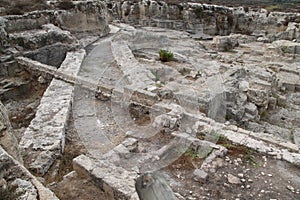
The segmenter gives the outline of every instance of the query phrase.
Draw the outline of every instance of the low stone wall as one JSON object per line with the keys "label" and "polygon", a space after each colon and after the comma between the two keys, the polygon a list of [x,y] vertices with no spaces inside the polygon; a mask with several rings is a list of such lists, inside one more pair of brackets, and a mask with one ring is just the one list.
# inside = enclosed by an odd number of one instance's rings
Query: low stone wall
{"label": "low stone wall", "polygon": [[145,87],[149,87],[152,85],[156,85],[154,81],[155,77],[152,73],[140,64],[135,58],[126,41],[113,41],[112,44],[112,52],[116,61],[118,64],[121,70],[123,71],[124,75],[128,76],[129,81],[131,82],[131,86],[135,89],[144,89]]}
{"label": "low stone wall", "polygon": [[[53,79],[47,90],[46,90],[38,108],[35,118],[31,122],[29,126],[26,130],[21,140],[19,145],[23,152],[25,165],[30,169],[38,174],[43,175],[46,173],[56,159],[59,158],[64,149],[65,143],[65,131],[66,125],[71,109],[71,104],[73,97],[74,86],[61,80]],[[77,75],[82,61],[86,51],[81,51],[75,52],[69,52],[64,62],[61,67],[60,71],[64,72],[68,75]]]}
{"label": "low stone wall", "polygon": [[106,193],[107,199],[114,200],[112,199],[129,200],[137,200],[139,199],[135,190],[135,183],[134,179],[138,176],[136,173],[128,171],[120,167],[115,166],[111,163],[104,161],[96,161],[84,155],[80,155],[73,160],[73,167],[79,176],[90,177],[96,185]]}

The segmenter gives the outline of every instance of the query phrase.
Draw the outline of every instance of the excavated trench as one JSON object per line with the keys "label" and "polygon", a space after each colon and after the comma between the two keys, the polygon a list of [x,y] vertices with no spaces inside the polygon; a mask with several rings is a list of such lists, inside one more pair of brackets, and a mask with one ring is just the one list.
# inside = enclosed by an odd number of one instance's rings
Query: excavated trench
{"label": "excavated trench", "polygon": [[[15,68],[14,72],[7,75],[1,76],[1,100],[7,109],[10,121],[13,128],[21,130],[29,126],[31,120],[35,117],[35,113],[45,90],[46,90],[51,80],[48,80],[37,74],[31,72],[14,63],[12,66],[9,66],[10,69]],[[22,133],[18,133],[19,139],[22,135]]]}

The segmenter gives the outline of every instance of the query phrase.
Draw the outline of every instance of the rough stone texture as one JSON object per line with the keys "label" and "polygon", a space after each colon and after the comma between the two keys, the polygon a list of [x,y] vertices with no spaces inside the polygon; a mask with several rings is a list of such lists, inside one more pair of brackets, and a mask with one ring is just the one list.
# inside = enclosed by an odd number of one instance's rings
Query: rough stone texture
{"label": "rough stone texture", "polygon": [[300,152],[300,128],[296,128],[293,133],[294,141],[294,142],[298,147]]}
{"label": "rough stone texture", "polygon": [[0,49],[5,48],[3,47],[7,47],[8,43],[8,35],[5,29],[5,23],[7,20],[2,17],[0,17],[0,42],[1,40],[0,45]]}
{"label": "rough stone texture", "polygon": [[[24,64],[29,63],[32,67],[65,81],[88,87],[91,93],[82,92],[81,101],[75,107],[83,109],[83,113],[78,117],[82,118],[82,127],[86,132],[80,133],[90,137],[88,146],[94,148],[92,156],[106,160],[97,162],[85,156],[80,156],[74,160],[74,167],[78,175],[91,178],[97,186],[106,192],[107,198],[132,199],[137,197],[134,187],[134,180],[139,169],[124,169],[122,159],[134,152],[138,152],[137,139],[126,140],[103,156],[99,146],[110,149],[114,144],[110,146],[105,143],[105,132],[93,128],[100,124],[101,128],[106,128],[96,120],[97,116],[90,112],[88,105],[95,106],[95,90],[108,91],[108,93],[131,95],[131,101],[147,106],[155,105],[158,99],[155,92],[161,88],[156,85],[162,83],[153,72],[157,69],[170,76],[163,81],[172,82],[162,89],[168,93],[160,100],[165,101],[169,93],[171,100],[181,105],[181,111],[177,112],[166,106],[158,111],[166,114],[159,115],[155,120],[157,129],[163,127],[167,134],[177,128],[184,129],[170,135],[188,142],[183,144],[201,149],[204,157],[210,153],[203,163],[220,165],[218,157],[226,154],[226,149],[208,142],[195,139],[194,134],[201,133],[210,138],[216,132],[233,142],[299,165],[299,149],[296,132],[269,124],[262,124],[258,129],[272,134],[256,133],[225,124],[214,122],[216,118],[209,109],[217,107],[218,100],[225,105],[228,101],[228,108],[223,108],[224,119],[227,113],[233,122],[247,125],[247,122],[257,121],[262,113],[271,107],[278,108],[285,97],[275,96],[273,89],[275,84],[283,91],[299,92],[299,68],[291,68],[274,62],[267,65],[254,57],[250,57],[255,54],[267,56],[266,61],[276,58],[276,53],[287,57],[288,63],[298,55],[297,42],[279,41],[269,44],[255,43],[257,37],[263,37],[263,42],[271,42],[278,39],[295,40],[299,37],[297,24],[290,23],[285,31],[278,31],[278,25],[285,29],[288,16],[297,20],[299,14],[268,13],[264,10],[257,12],[246,12],[241,8],[228,8],[220,6],[201,4],[171,5],[154,1],[143,1],[138,4],[125,1],[114,5],[111,14],[129,23],[180,29],[199,35],[203,33],[226,35],[237,32],[252,34],[252,36],[233,35],[216,37],[213,42],[202,41],[195,44],[188,33],[168,32],[162,33],[162,29],[155,29],[153,35],[135,31],[133,27],[121,27],[122,34],[118,34],[111,40],[100,41],[94,50],[99,52],[90,62],[86,62],[82,75],[88,75],[88,80],[77,76],[76,69],[84,55],[84,51],[65,54],[70,49],[51,46],[47,46],[44,52],[37,51],[27,56],[48,64],[53,62],[58,67],[66,55],[67,60],[59,69],[24,59],[17,59]],[[69,84],[55,79],[46,92],[36,117],[26,131],[21,143],[22,148],[28,153],[25,164],[38,173],[44,174],[64,149],[64,129],[70,106],[73,87]],[[72,10],[55,12],[49,11],[27,15],[21,20],[17,17],[7,17],[11,22],[7,30],[12,34],[14,25],[24,21],[25,25],[18,30],[23,32],[14,34],[16,38],[23,34],[31,26],[37,29],[49,20],[57,25],[74,33],[85,31],[106,33],[105,24],[106,16],[99,16],[97,9],[101,9],[96,1],[76,1]],[[131,50],[140,51],[148,47],[156,49],[165,46],[175,52],[176,60],[168,66],[156,62],[153,49],[150,62],[137,56]],[[151,158],[146,157],[138,161],[153,161],[146,169],[156,167],[153,158],[159,159],[176,145],[172,144],[160,147]],[[123,88],[108,88],[101,84],[98,71],[103,76],[101,80],[121,79],[125,77],[128,82],[119,84]],[[119,69],[121,73],[112,78],[106,77],[105,71],[110,68]],[[48,29],[59,32],[59,40],[63,41],[69,34],[52,26]],[[43,45],[43,41],[37,41],[29,37],[27,44],[34,43],[32,49]],[[242,53],[231,50],[239,45],[244,43]],[[227,177],[230,183],[238,184],[237,177]],[[50,57],[60,57],[56,63],[54,58],[48,60],[47,52],[53,52]],[[219,52],[207,50],[210,45],[215,45]],[[156,67],[153,71],[148,70],[152,67],[142,63],[147,62]],[[189,70],[177,70],[179,63]],[[53,90],[67,89],[65,95]],[[196,114],[199,110],[208,114],[208,118],[200,114]],[[268,33],[263,31],[255,33],[253,29],[266,29]],[[227,88],[215,91],[213,87],[223,86]],[[44,37],[43,29],[36,34]],[[31,19],[36,19],[36,24],[30,25]],[[76,66],[67,68],[73,61]],[[295,145],[289,141],[294,136]],[[91,96],[91,100],[85,100],[86,96]],[[292,122],[296,125],[298,117]],[[206,170],[204,165],[199,169]],[[182,78],[176,79],[180,73]],[[194,52],[199,58],[193,57]],[[74,18],[80,19],[74,23]],[[297,111],[292,113],[297,117]],[[183,45],[178,49],[177,44]],[[108,94],[107,99],[113,97]],[[144,132],[137,128],[137,132]],[[189,74],[184,76],[185,71]],[[89,73],[84,71],[90,69]],[[291,77],[288,81],[286,77]]]}
{"label": "rough stone texture", "polygon": [[[193,33],[202,32],[211,35],[227,35],[231,33],[252,33],[258,30],[264,30],[268,29],[268,37],[272,39],[277,38],[294,39],[300,36],[294,33],[297,32],[297,27],[292,23],[288,26],[285,24],[287,20],[299,19],[299,13],[289,13],[273,12],[269,13],[264,8],[259,11],[254,11],[250,9],[246,12],[243,7],[233,8],[223,6],[193,3],[168,4],[164,2],[159,2],[151,0],[144,0],[146,1],[132,3],[128,1],[118,2],[108,2],[111,8],[110,10],[111,18],[118,19],[131,24],[139,24],[145,26],[155,26],[165,28],[188,30]],[[277,35],[277,29],[275,28],[279,26],[282,25],[282,27],[289,27],[283,35]]]}
{"label": "rough stone texture", "polygon": [[68,51],[72,51],[75,49],[73,45],[66,44],[62,43],[57,43],[49,45],[48,45],[32,51],[26,52],[25,51],[24,56],[40,62],[44,64],[47,64],[53,66],[57,68],[61,65],[65,58],[66,54]]}
{"label": "rough stone texture", "polygon": [[20,147],[24,156],[25,163],[30,169],[36,173],[43,175],[46,173],[51,166],[54,160],[60,156],[64,149],[65,139],[64,131],[69,114],[71,106],[73,86],[67,83],[54,79],[44,94],[37,111],[36,116],[31,122],[20,142]]}
{"label": "rough stone texture", "polygon": [[18,199],[23,200],[33,200],[38,199],[38,195],[37,192],[38,192],[34,187],[34,186],[31,182],[17,178],[12,182],[12,186],[17,187],[16,192],[17,193],[21,194],[18,198]]}
{"label": "rough stone texture", "polygon": [[215,38],[214,36],[213,42],[215,43],[216,47],[219,51],[229,51],[233,49],[235,47],[239,45],[239,44],[237,40],[234,41],[231,36],[216,36]]}
{"label": "rough stone texture", "polygon": [[63,43],[70,44],[76,42],[76,39],[67,31],[63,31],[59,28],[55,26],[52,24],[44,24],[46,25],[42,25],[42,29],[40,30],[30,30],[21,32],[17,32],[9,34],[10,42],[11,40],[11,45],[18,45],[26,49],[36,49],[49,45],[56,43]]}
{"label": "rough stone texture", "polygon": [[62,63],[57,71],[57,73],[61,73],[66,76],[71,76],[76,77],[77,75],[82,62],[86,54],[85,50],[83,49],[77,49],[79,50],[68,52],[66,55],[66,57],[63,63]]}
{"label": "rough stone texture", "polygon": [[125,76],[129,76],[128,77],[130,81],[130,87],[135,89],[143,89],[147,87],[149,87],[149,85],[155,85],[154,81],[153,80],[155,79],[154,75],[143,66],[136,60],[135,60],[134,56],[128,46],[128,43],[124,41],[116,41],[112,42],[112,51],[115,58]]}
{"label": "rough stone texture", "polygon": [[147,173],[137,178],[136,183],[136,189],[140,199],[147,200],[177,200],[172,190],[168,184],[164,179],[162,179],[160,174],[158,173]]}
{"label": "rough stone texture", "polygon": [[[41,199],[58,200],[58,199],[53,192],[43,186],[25,167],[12,157],[0,146],[0,172],[1,176],[5,181],[6,179],[9,185],[11,183],[19,187],[16,190],[22,192],[21,199],[31,199],[36,200]],[[30,196],[32,198],[27,198]]]}
{"label": "rough stone texture", "polygon": [[241,184],[241,182],[239,178],[231,174],[228,174],[227,177],[228,182],[232,184]]}
{"label": "rough stone texture", "polygon": [[208,173],[207,173],[204,171],[200,169],[196,169],[193,174],[195,176],[194,179],[198,181],[206,181],[208,177]]}
{"label": "rough stone texture", "polygon": [[103,2],[95,1],[76,1],[73,9],[69,10],[58,10],[36,11],[28,13],[18,16],[4,16],[7,20],[5,29],[6,29],[8,33],[22,31],[37,29],[40,29],[42,25],[51,23],[57,25],[63,29],[67,30],[73,33],[80,33],[87,32],[94,33],[100,35],[106,35],[109,31],[108,25],[106,17],[107,13],[105,5]]}
{"label": "rough stone texture", "polygon": [[276,73],[277,81],[277,86],[280,90],[285,91],[295,92],[296,91],[300,91],[300,78],[299,73],[290,72],[284,71],[280,71],[277,75]]}
{"label": "rough stone texture", "polygon": [[109,199],[136,199],[132,197],[136,196],[135,188],[135,183],[134,179],[137,177],[137,173],[129,172],[123,168],[112,165],[114,164],[101,161],[95,161],[83,155],[81,155],[74,159],[73,164],[74,169],[78,174],[80,176],[91,177],[95,184],[103,190],[107,195]]}
{"label": "rough stone texture", "polygon": [[18,142],[15,136],[10,123],[8,116],[7,111],[1,101],[0,102],[0,145],[11,155],[17,160],[21,163],[23,162],[18,145]]}
{"label": "rough stone texture", "polygon": [[42,25],[46,24],[51,23],[50,20],[52,13],[51,11],[34,11],[34,12],[23,14],[25,15],[18,16],[20,15],[15,15],[5,16],[5,19],[7,19],[6,24],[5,22],[6,26],[5,29],[8,33],[15,32],[30,30],[39,29]]}
{"label": "rough stone texture", "polygon": [[63,29],[68,30],[73,33],[81,33],[88,32],[100,35],[101,36],[107,35],[109,31],[106,7],[104,3],[100,1],[88,0],[90,1],[77,1],[73,2],[75,6],[74,8],[66,11],[56,12],[55,10],[54,14],[56,17],[56,23]]}
{"label": "rough stone texture", "polygon": [[300,54],[300,44],[297,42],[290,41],[286,40],[277,40],[272,43],[273,48],[277,49],[280,53],[295,54]]}
{"label": "rough stone texture", "polygon": [[[39,174],[44,175],[51,166],[55,159],[59,157],[64,150],[65,140],[65,132],[66,122],[68,118],[71,107],[71,103],[73,98],[73,86],[60,80],[54,79],[44,94],[37,111],[36,116],[26,130],[20,142],[20,147],[23,151],[26,165],[32,170]],[[69,52],[64,62],[58,71],[70,76],[77,76],[78,71],[86,51],[80,50],[76,52]]]}

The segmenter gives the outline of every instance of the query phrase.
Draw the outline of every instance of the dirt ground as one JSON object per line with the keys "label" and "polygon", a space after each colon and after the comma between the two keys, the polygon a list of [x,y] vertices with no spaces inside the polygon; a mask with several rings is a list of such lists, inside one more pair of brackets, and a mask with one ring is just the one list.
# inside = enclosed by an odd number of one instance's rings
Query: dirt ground
{"label": "dirt ground", "polygon": [[[189,155],[184,155],[167,169],[172,188],[176,192],[180,193],[183,197],[183,199],[195,200],[202,199],[210,199],[245,200],[249,199],[266,200],[274,199],[291,200],[300,200],[300,173],[299,168],[282,161],[266,156],[257,153],[244,147],[227,144],[229,151],[228,155],[223,158],[217,158],[215,161],[218,168],[212,168],[207,179],[199,182],[194,180],[193,171],[200,166],[201,159],[193,158]],[[228,177],[232,175],[239,179],[239,183],[229,183]]]}

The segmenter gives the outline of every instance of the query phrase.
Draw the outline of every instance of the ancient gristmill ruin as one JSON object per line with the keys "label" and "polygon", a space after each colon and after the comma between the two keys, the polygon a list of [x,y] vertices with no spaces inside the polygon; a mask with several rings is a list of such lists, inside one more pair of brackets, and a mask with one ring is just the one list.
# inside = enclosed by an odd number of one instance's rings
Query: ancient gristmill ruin
{"label": "ancient gristmill ruin", "polygon": [[300,0],[232,0],[191,1],[123,0],[0,0],[0,194],[1,200],[164,200],[226,200],[300,200]]}

